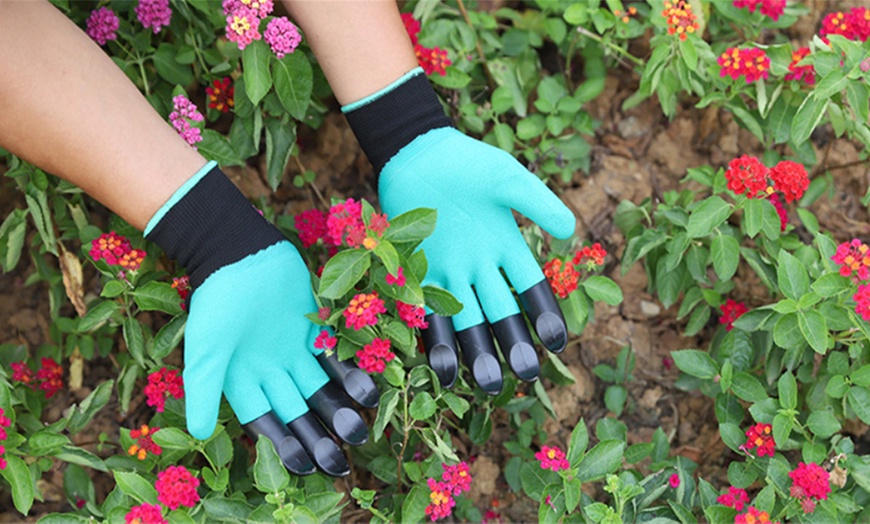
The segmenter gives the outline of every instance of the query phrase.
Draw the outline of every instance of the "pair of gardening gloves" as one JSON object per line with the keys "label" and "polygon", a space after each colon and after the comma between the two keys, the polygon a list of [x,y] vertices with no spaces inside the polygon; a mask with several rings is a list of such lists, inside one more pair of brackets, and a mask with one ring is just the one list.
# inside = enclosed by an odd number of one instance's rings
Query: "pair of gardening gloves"
{"label": "pair of gardening gloves", "polygon": [[[354,406],[377,407],[379,395],[372,378],[349,361],[342,362],[313,346],[320,329],[304,316],[317,309],[310,285],[309,271],[299,253],[275,227],[268,223],[212,162],[181,187],[150,220],[144,234],[187,269],[193,287],[185,336],[186,415],[189,432],[198,439],[208,439],[214,430],[223,393],[240,421],[251,436],[269,437],[287,469],[299,475],[319,470],[336,477],[348,474],[350,465],[332,435],[353,446],[367,442],[368,429]],[[544,346],[555,353],[564,350],[568,334],[560,309],[537,262],[522,237],[511,210],[517,210],[556,237],[568,238],[576,227],[572,212],[534,175],[507,153],[456,131],[421,69],[417,68],[374,95],[343,108],[355,134],[379,176],[379,202],[389,218],[421,206],[438,210],[435,232],[421,244],[430,266],[424,283],[448,289],[464,306],[460,314],[445,318],[429,312],[423,338],[429,361],[443,385],[451,386],[458,375],[460,353],[478,385],[490,395],[500,392],[503,380],[501,361],[493,343],[494,335],[504,361],[519,378],[532,382],[539,374],[538,356],[520,305]]]}

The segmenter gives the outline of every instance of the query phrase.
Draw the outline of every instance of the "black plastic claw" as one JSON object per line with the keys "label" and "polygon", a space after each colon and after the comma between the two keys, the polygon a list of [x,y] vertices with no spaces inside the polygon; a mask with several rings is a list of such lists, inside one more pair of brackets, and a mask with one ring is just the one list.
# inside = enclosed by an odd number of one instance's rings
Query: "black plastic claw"
{"label": "black plastic claw", "polygon": [[336,352],[330,352],[324,351],[316,357],[330,378],[342,385],[349,397],[365,408],[377,408],[379,401],[379,392],[371,377],[356,366],[352,365],[349,361],[339,361]]}
{"label": "black plastic claw", "polygon": [[298,475],[307,475],[315,472],[316,468],[303,446],[290,429],[282,423],[274,412],[269,412],[243,426],[244,430],[256,441],[260,435],[264,435],[271,440],[285,467],[291,472]]}
{"label": "black plastic claw", "polygon": [[331,382],[328,382],[316,392],[307,400],[308,405],[318,416],[332,433],[348,444],[355,445],[361,445],[367,442],[368,430],[362,418],[352,406],[350,400],[341,389]]}
{"label": "black plastic claw", "polygon": [[288,426],[298,438],[304,448],[320,470],[331,476],[338,477],[346,476],[351,471],[345,456],[334,440],[330,437],[313,413],[308,412],[287,424]]}
{"label": "black plastic claw", "polygon": [[430,366],[438,376],[441,386],[448,388],[453,386],[458,375],[459,366],[458,353],[453,325],[450,318],[432,313],[427,315],[425,319],[428,323],[428,328],[422,330],[422,338]]}
{"label": "black plastic claw", "polygon": [[500,392],[503,384],[502,369],[497,357],[488,324],[484,323],[456,332],[456,336],[466,363],[479,386],[488,394],[495,395]]}
{"label": "black plastic claw", "polygon": [[561,353],[566,348],[568,336],[566,323],[548,281],[545,279],[519,295],[522,307],[528,316],[539,338],[546,348],[554,353]]}
{"label": "black plastic claw", "polygon": [[540,366],[538,356],[535,350],[533,341],[526,325],[524,318],[520,313],[505,318],[492,324],[492,328],[500,347],[503,356],[513,372],[520,379],[528,382],[536,380],[540,371]]}

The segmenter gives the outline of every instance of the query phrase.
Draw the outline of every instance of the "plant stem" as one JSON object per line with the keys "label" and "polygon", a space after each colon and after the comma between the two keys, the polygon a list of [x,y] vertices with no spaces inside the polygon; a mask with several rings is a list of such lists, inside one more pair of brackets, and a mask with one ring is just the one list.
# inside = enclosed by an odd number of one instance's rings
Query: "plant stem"
{"label": "plant stem", "polygon": [[462,16],[469,28],[475,36],[475,44],[480,62],[485,74],[490,91],[494,91],[497,87],[489,69],[485,56],[480,43],[480,40],[477,36],[477,32],[469,17],[465,6],[463,0],[457,0],[458,7],[462,15]]}
{"label": "plant stem", "polygon": [[608,48],[614,51],[633,62],[635,65],[644,66],[645,62],[641,59],[636,57],[620,47],[606,41],[600,36],[589,31],[582,27],[577,27],[576,31],[581,34],[602,44]]}
{"label": "plant stem", "polygon": [[149,85],[144,67],[144,58],[138,55],[136,61],[139,67],[141,77],[143,82],[143,86],[145,93],[146,98],[150,96],[150,90]]}

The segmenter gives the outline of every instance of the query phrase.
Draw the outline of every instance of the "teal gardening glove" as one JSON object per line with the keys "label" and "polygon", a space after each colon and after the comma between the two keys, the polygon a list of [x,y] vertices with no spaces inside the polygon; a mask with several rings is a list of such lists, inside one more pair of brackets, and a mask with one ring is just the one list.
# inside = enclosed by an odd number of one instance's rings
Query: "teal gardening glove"
{"label": "teal gardening glove", "polygon": [[194,438],[207,439],[215,429],[222,392],[248,433],[255,439],[261,434],[271,439],[285,466],[297,475],[315,472],[315,466],[336,477],[350,472],[346,458],[320,423],[347,443],[358,445],[367,441],[367,428],[348,397],[329,378],[340,384],[354,400],[367,407],[376,407],[379,395],[369,375],[313,347],[320,329],[305,318],[306,313],[318,311],[310,287],[309,271],[296,249],[256,210],[212,161],[180,188],[149,222],[144,233],[187,269],[193,289],[185,335],[184,368],[187,426]]}
{"label": "teal gardening glove", "polygon": [[380,206],[390,217],[421,206],[438,210],[435,232],[421,244],[430,265],[424,284],[433,284],[449,290],[465,307],[451,319],[431,313],[426,316],[430,326],[422,334],[429,361],[444,386],[452,385],[458,373],[458,353],[456,341],[477,383],[491,395],[500,392],[504,378],[489,329],[493,332],[506,362],[521,380],[535,381],[540,371],[537,353],[511,286],[543,345],[553,352],[561,352],[567,344],[567,330],[560,308],[536,260],[523,238],[511,211],[517,210],[557,238],[567,238],[574,232],[575,218],[569,209],[537,178],[506,152],[464,135],[452,126],[423,71],[419,67],[377,93],[342,109],[379,177]]}

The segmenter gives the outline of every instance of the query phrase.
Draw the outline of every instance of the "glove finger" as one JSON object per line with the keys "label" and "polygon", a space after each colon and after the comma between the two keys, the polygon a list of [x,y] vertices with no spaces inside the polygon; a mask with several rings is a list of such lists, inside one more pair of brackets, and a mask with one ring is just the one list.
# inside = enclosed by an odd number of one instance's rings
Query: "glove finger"
{"label": "glove finger", "polygon": [[459,365],[458,352],[453,325],[450,317],[441,316],[431,312],[425,318],[429,327],[420,331],[430,367],[435,371],[441,385],[448,388],[453,386],[458,376]]}
{"label": "glove finger", "polygon": [[377,408],[379,401],[379,392],[371,376],[361,370],[350,360],[340,361],[336,351],[325,351],[314,347],[314,340],[324,331],[333,336],[332,330],[328,328],[318,328],[311,331],[308,345],[321,367],[331,379],[341,385],[350,398],[362,406],[369,408]]}
{"label": "glove finger", "polygon": [[495,395],[501,391],[503,383],[502,369],[494,347],[488,323],[484,322],[480,324],[456,331],[456,336],[466,363],[478,385],[488,394]]}
{"label": "glove finger", "polygon": [[520,302],[539,338],[547,349],[554,353],[559,353],[564,350],[567,344],[568,335],[566,323],[560,307],[547,280],[543,279],[537,284],[519,294]]}
{"label": "glove finger", "polygon": [[362,445],[368,440],[368,430],[363,419],[353,407],[349,398],[333,383],[328,381],[307,399],[308,405],[318,416],[331,432],[347,443],[353,445]]}
{"label": "glove finger", "polygon": [[299,439],[304,448],[320,470],[329,475],[337,477],[346,476],[351,471],[345,456],[333,439],[328,434],[314,414],[310,411],[287,424],[290,429]]}
{"label": "glove finger", "polygon": [[481,307],[473,290],[466,278],[462,278],[459,285],[452,283],[445,287],[463,306],[462,310],[457,314],[451,317],[455,328],[457,332],[473,326],[481,325],[485,320]]}
{"label": "glove finger", "polygon": [[[217,421],[222,392],[230,360],[233,353],[232,346],[234,342],[231,338],[205,337],[212,332],[209,326],[203,326],[193,318],[188,323],[185,341],[185,364],[183,378],[185,388],[186,415],[188,431],[197,439],[204,440],[210,437],[214,431]],[[269,410],[268,403],[263,399],[255,409],[257,413],[243,422],[255,419]],[[216,347],[213,341],[221,341],[230,346]]]}
{"label": "glove finger", "polygon": [[260,434],[271,440],[284,466],[291,472],[298,475],[307,475],[315,472],[316,468],[306,450],[290,429],[284,425],[276,414],[270,411],[258,418],[244,425],[243,428],[256,443]]}
{"label": "glove finger", "polygon": [[519,314],[509,316],[492,324],[492,329],[495,335],[504,358],[515,375],[522,380],[529,382],[537,379],[540,371],[539,359],[523,315]]}
{"label": "glove finger", "polygon": [[562,239],[568,238],[574,233],[576,220],[572,212],[545,184],[533,174],[522,168],[506,183],[501,185],[499,191],[500,202],[505,206],[513,208],[537,224],[555,237]]}
{"label": "glove finger", "polygon": [[497,322],[508,316],[519,314],[520,310],[515,298],[508,284],[496,266],[481,268],[475,279],[474,290],[487,320],[492,323]]}

